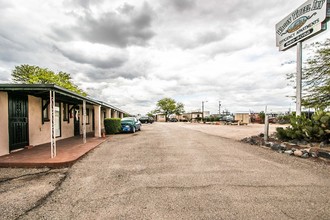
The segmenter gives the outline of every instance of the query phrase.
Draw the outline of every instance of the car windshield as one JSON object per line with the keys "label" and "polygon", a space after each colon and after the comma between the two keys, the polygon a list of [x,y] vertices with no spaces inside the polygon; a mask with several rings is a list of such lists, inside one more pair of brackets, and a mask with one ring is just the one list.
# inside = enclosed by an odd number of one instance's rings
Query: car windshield
{"label": "car windshield", "polygon": [[133,118],[122,118],[121,120],[122,122],[129,121],[133,121]]}

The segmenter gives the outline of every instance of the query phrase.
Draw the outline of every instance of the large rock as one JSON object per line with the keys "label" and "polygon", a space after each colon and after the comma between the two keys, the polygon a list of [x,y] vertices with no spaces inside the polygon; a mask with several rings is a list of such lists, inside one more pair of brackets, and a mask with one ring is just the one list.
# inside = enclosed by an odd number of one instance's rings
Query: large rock
{"label": "large rock", "polygon": [[295,150],[293,154],[298,157],[301,157],[303,154],[304,153],[300,150]]}
{"label": "large rock", "polygon": [[319,151],[318,156],[321,157],[325,158],[330,159],[330,152],[323,151]]}
{"label": "large rock", "polygon": [[300,147],[296,144],[295,144],[287,142],[283,142],[282,145],[285,146],[286,149],[294,149]]}
{"label": "large rock", "polygon": [[284,151],[285,154],[292,155],[294,152],[291,150],[288,150]]}
{"label": "large rock", "polygon": [[271,147],[272,150],[277,151],[281,150],[281,146],[278,144],[273,144]]}
{"label": "large rock", "polygon": [[320,148],[314,147],[310,148],[310,152],[309,150],[310,155],[314,158],[317,158],[318,157],[319,149]]}
{"label": "large rock", "polygon": [[272,142],[265,142],[265,146],[267,147],[271,147],[275,144]]}
{"label": "large rock", "polygon": [[304,158],[309,158],[309,153],[306,152],[305,151],[301,157]]}
{"label": "large rock", "polygon": [[319,146],[321,148],[323,148],[330,147],[327,143],[328,142],[321,142]]}

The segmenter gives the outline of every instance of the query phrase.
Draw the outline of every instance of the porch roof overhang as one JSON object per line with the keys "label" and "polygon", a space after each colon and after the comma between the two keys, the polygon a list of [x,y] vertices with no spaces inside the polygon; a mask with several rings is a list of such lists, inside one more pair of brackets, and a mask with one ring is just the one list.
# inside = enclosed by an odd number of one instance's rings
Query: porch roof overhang
{"label": "porch roof overhang", "polygon": [[26,94],[46,99],[49,99],[49,91],[55,91],[56,95],[56,101],[63,102],[74,105],[77,104],[82,104],[84,100],[85,102],[86,100],[86,104],[95,105],[101,105],[101,106],[106,108],[110,108],[123,113],[128,114],[130,114],[118,108],[106,103],[93,99],[89,97],[85,97],[83,96],[61,87],[53,84],[0,84],[0,91],[15,92],[23,93]]}
{"label": "porch roof overhang", "polygon": [[129,113],[122,110],[121,109],[107,103],[101,101],[95,100],[95,102],[99,103],[102,107],[109,108],[116,111],[129,115],[132,115],[130,114]]}

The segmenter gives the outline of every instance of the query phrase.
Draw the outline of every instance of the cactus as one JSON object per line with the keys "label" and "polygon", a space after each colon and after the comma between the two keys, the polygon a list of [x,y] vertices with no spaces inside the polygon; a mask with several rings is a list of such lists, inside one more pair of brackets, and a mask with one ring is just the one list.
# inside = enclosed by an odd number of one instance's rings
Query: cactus
{"label": "cactus", "polygon": [[315,112],[311,119],[306,118],[304,115],[295,117],[295,116],[290,117],[290,122],[291,126],[287,128],[283,129],[277,129],[277,137],[282,140],[302,140],[311,141],[315,142],[330,141],[330,112],[326,112],[321,110]]}

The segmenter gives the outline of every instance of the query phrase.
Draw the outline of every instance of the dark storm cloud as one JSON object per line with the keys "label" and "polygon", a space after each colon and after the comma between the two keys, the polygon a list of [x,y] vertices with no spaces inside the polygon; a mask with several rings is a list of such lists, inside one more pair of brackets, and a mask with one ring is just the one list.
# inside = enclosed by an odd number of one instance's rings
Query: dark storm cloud
{"label": "dark storm cloud", "polygon": [[166,4],[168,4],[172,5],[175,9],[179,11],[183,11],[191,9],[195,7],[196,5],[196,1],[194,0],[165,0]]}
{"label": "dark storm cloud", "polygon": [[124,5],[118,8],[118,11],[124,14],[128,14],[133,11],[135,7],[126,3],[124,3]]}
{"label": "dark storm cloud", "polygon": [[220,33],[222,34],[212,31],[208,31],[210,32],[205,32],[201,34],[200,33],[197,37],[197,42],[200,44],[206,44],[218,41],[223,39],[226,35],[226,33]]}
{"label": "dark storm cloud", "polygon": [[53,29],[58,38],[63,35],[66,39],[70,37],[75,38],[77,34],[79,38],[90,42],[122,47],[122,48],[131,45],[146,45],[147,43],[155,34],[151,29],[153,16],[154,13],[146,2],[140,9],[136,8],[133,6],[125,4],[115,12],[109,12],[96,16],[90,11],[85,11],[83,16],[77,17],[77,24],[73,27],[59,27]]}
{"label": "dark storm cloud", "polygon": [[32,55],[37,52],[40,45],[45,46],[45,43],[43,42],[39,39],[31,39],[31,37],[27,34],[23,32],[15,34],[12,33],[16,31],[6,31],[9,29],[5,28],[0,28],[0,32],[2,32],[2,34],[0,34],[0,60],[7,62],[13,62],[24,63],[33,61],[35,55]]}
{"label": "dark storm cloud", "polygon": [[209,31],[205,30],[204,32],[196,33],[194,37],[191,39],[184,38],[180,41],[178,41],[178,46],[179,46],[184,49],[193,49],[201,46],[205,46],[209,44],[222,41],[223,39],[227,37],[228,33],[226,30],[221,30],[220,27],[218,31]]}
{"label": "dark storm cloud", "polygon": [[110,82],[116,79],[121,78],[129,80],[132,80],[138,78],[143,77],[143,73],[132,70],[128,71],[124,70],[106,70],[102,69],[90,68],[89,70],[85,70],[81,75],[81,79],[86,82]]}
{"label": "dark storm cloud", "polygon": [[74,48],[62,47],[64,48],[56,47],[54,48],[59,51],[62,55],[66,57],[72,61],[77,62],[83,64],[89,64],[95,67],[103,69],[114,68],[119,67],[124,64],[127,60],[129,58],[124,54],[126,53],[120,53],[116,52],[112,54],[112,53],[103,54],[100,56],[93,54],[88,51],[84,51]]}
{"label": "dark storm cloud", "polygon": [[89,9],[91,5],[96,4],[100,4],[104,1],[102,0],[95,0],[97,1],[93,0],[71,0],[69,1],[73,6],[80,7],[78,6],[85,8],[85,9]]}
{"label": "dark storm cloud", "polygon": [[0,83],[1,81],[6,82],[10,81],[10,73],[8,71],[0,70]]}
{"label": "dark storm cloud", "polygon": [[0,49],[1,47],[0,54],[0,60],[7,61],[13,61],[15,57],[15,51],[18,51],[20,47],[20,46],[15,43],[11,40],[5,36],[1,34],[0,35]]}
{"label": "dark storm cloud", "polygon": [[10,1],[0,1],[0,11],[5,10],[8,8],[11,8],[12,7],[12,3],[11,5]]}

